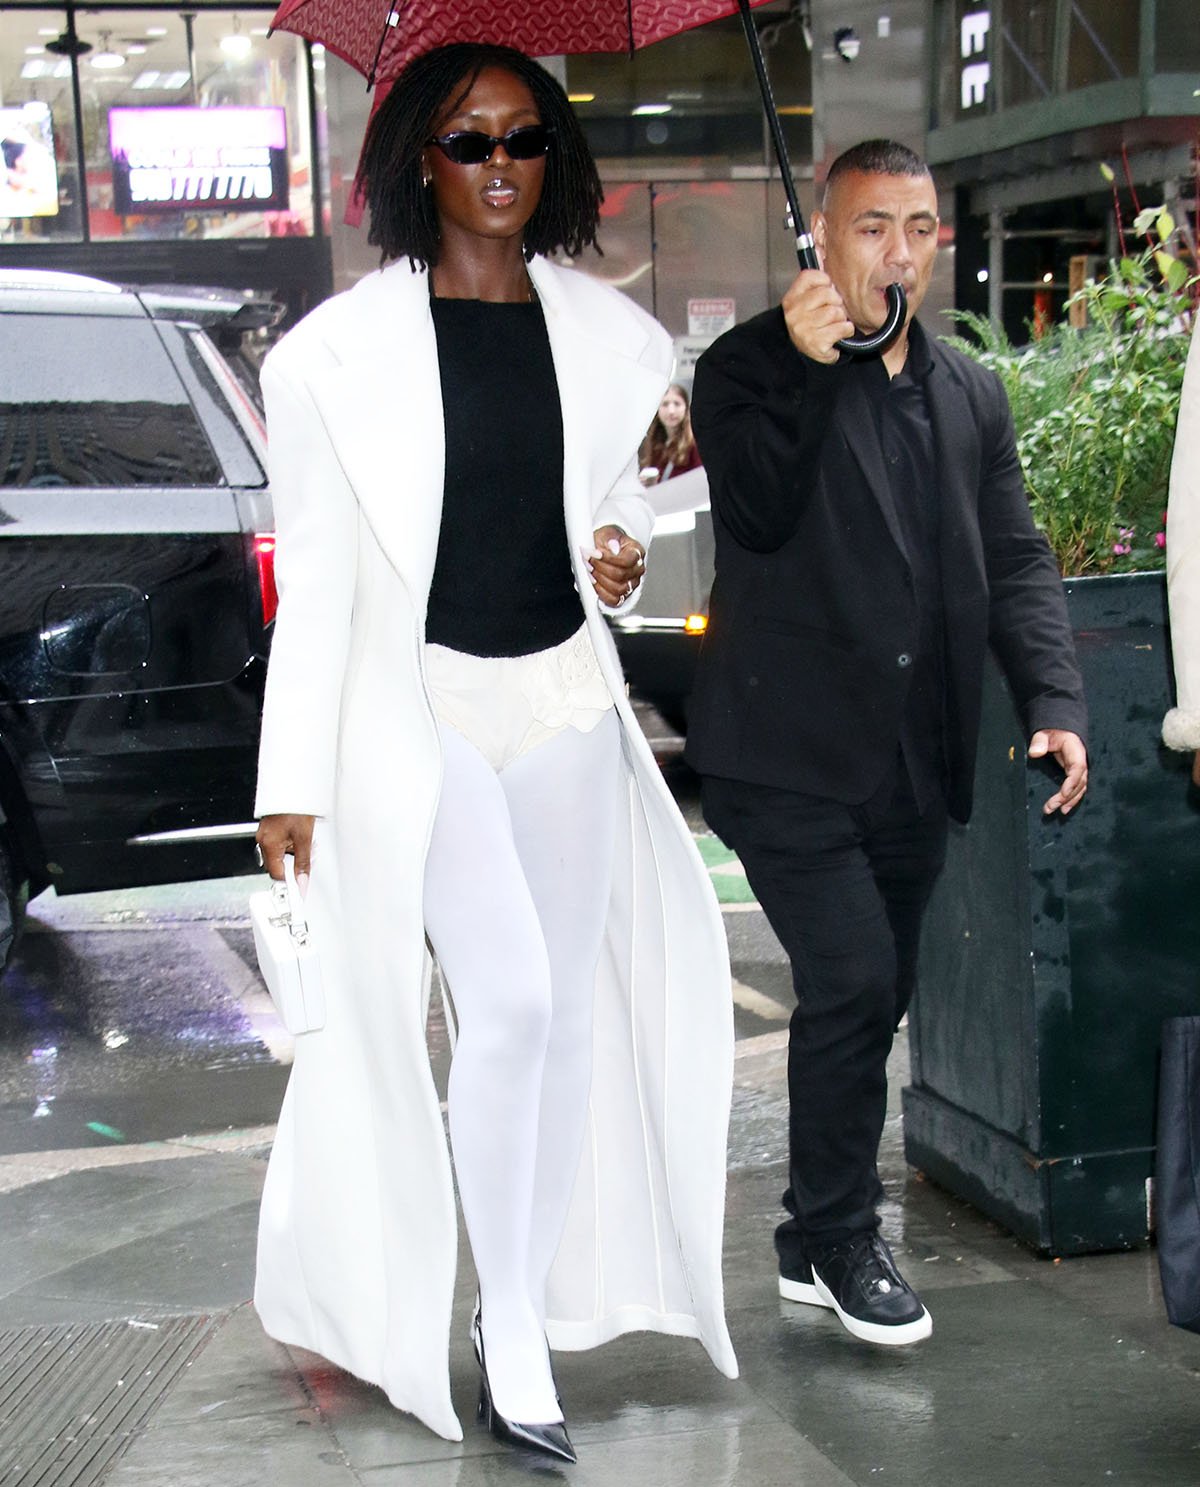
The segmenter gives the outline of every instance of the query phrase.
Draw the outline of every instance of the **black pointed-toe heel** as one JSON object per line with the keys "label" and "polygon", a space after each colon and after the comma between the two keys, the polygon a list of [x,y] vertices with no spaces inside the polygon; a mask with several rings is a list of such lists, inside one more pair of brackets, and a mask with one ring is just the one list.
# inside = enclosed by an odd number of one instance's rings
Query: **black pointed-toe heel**
{"label": "black pointed-toe heel", "polygon": [[509,1420],[496,1410],[492,1400],[480,1323],[478,1306],[472,1319],[472,1339],[481,1373],[481,1380],[477,1419],[484,1424],[495,1439],[518,1448],[537,1452],[573,1465],[577,1459],[564,1422],[540,1423],[525,1423]]}
{"label": "black pointed-toe heel", "polygon": [[[470,1323],[469,1333],[477,1363],[483,1368],[482,1346],[480,1334],[481,1302],[480,1294],[476,1292]],[[556,1402],[562,1409],[562,1400],[547,1339],[547,1352],[552,1381],[555,1391]],[[483,1418],[481,1406],[476,1418]]]}

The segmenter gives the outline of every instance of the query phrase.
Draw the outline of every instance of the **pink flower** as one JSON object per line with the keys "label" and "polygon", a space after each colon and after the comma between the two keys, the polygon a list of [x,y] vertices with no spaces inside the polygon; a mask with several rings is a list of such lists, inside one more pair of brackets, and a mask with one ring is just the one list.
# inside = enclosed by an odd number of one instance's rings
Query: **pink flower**
{"label": "pink flower", "polygon": [[1128,543],[1122,543],[1118,542],[1113,544],[1112,550],[1115,555],[1128,555],[1131,551],[1131,545]]}
{"label": "pink flower", "polygon": [[1166,545],[1166,536],[1165,532],[1160,532],[1155,535],[1154,541],[1157,548],[1163,549]]}

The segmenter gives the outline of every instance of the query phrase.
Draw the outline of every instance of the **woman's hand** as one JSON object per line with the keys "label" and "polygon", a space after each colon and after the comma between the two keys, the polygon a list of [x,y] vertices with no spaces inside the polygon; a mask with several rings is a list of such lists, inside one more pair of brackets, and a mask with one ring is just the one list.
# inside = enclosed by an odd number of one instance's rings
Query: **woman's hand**
{"label": "woman's hand", "polygon": [[595,550],[588,555],[588,566],[597,595],[603,603],[612,608],[618,608],[640,585],[645,569],[645,551],[638,542],[615,525],[607,525],[594,532]]}
{"label": "woman's hand", "polygon": [[290,814],[272,814],[261,818],[256,838],[263,860],[263,864],[273,879],[284,880],[284,855],[293,854],[297,884],[303,897],[306,890],[311,866],[312,837],[316,818],[310,815]]}

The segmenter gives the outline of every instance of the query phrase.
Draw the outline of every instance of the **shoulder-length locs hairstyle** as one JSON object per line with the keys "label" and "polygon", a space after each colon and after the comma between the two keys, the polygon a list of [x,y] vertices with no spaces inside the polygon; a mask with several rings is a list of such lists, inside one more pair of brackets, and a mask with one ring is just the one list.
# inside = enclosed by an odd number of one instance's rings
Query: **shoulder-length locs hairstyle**
{"label": "shoulder-length locs hairstyle", "polygon": [[421,182],[421,156],[441,118],[469,92],[479,74],[490,66],[507,70],[528,86],[543,124],[551,133],[541,199],[525,230],[524,251],[527,259],[561,249],[573,257],[595,242],[603,194],[597,169],[582,129],[561,86],[546,69],[513,48],[480,43],[453,43],[435,49],[408,62],[368,125],[359,170],[358,185],[372,213],[368,241],[380,247],[384,261],[406,256],[417,266],[436,266],[440,243],[433,193]]}

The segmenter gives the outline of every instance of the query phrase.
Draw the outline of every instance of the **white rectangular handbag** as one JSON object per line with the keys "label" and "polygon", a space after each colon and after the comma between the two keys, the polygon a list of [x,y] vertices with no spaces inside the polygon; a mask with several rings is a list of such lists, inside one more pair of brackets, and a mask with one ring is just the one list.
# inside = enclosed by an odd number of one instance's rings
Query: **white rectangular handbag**
{"label": "white rectangular handbag", "polygon": [[311,937],[295,875],[293,857],[285,856],[285,881],[273,881],[269,890],[252,893],[249,903],[251,920],[259,966],[279,1018],[288,1032],[297,1035],[320,1030],[325,1024],[325,997],[319,955]]}

